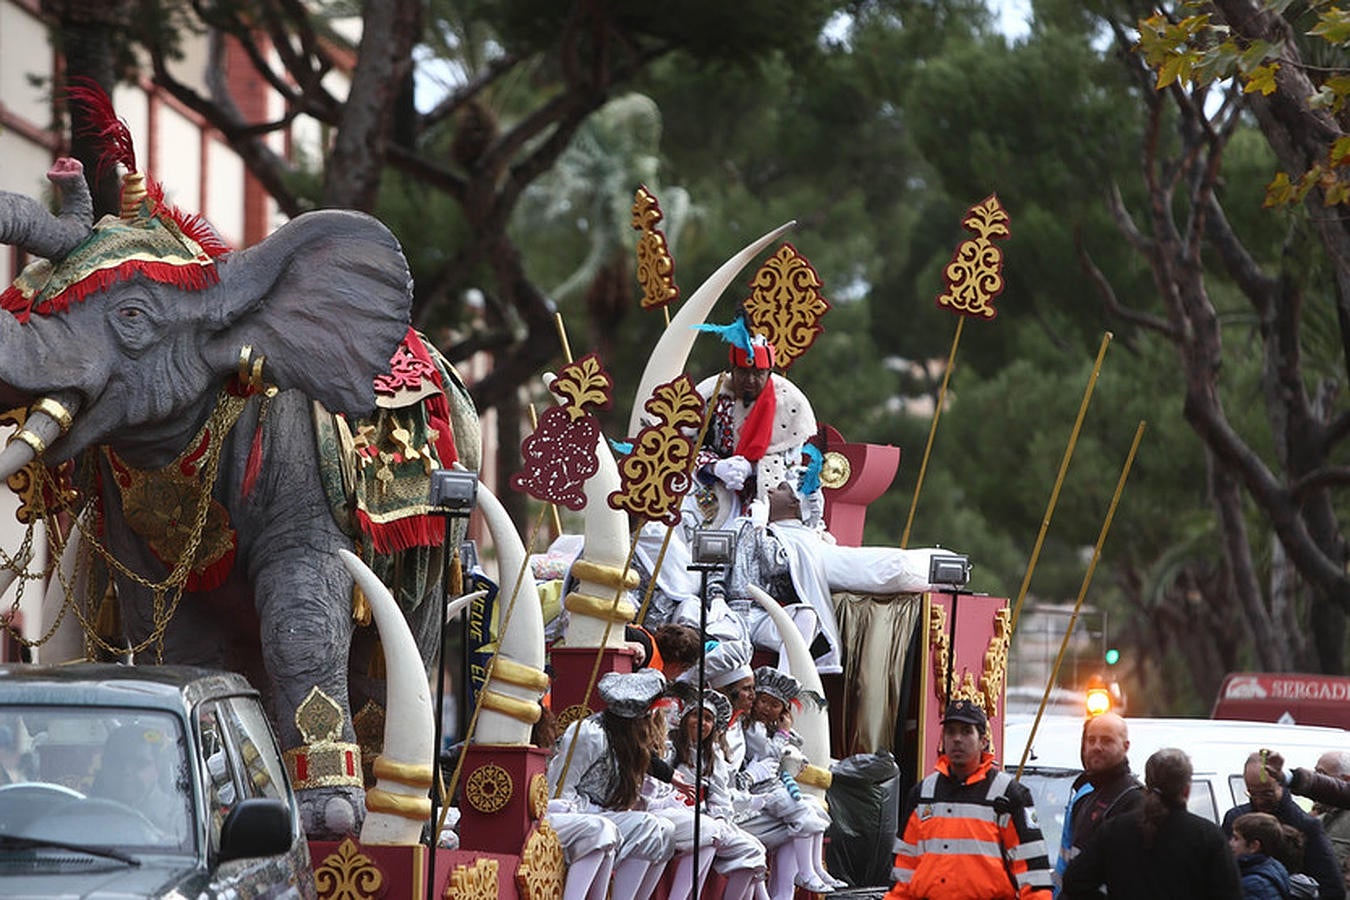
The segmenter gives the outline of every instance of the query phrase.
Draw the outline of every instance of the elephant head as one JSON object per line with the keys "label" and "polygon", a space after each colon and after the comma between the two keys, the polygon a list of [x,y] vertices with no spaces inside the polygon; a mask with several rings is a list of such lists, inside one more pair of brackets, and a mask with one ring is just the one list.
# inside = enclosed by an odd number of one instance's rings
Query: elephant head
{"label": "elephant head", "polygon": [[[70,459],[92,445],[110,444],[134,465],[159,465],[176,455],[205,419],[219,386],[237,372],[283,389],[296,388],[336,412],[364,414],[376,405],[371,379],[382,372],[407,328],[411,297],[409,272],[397,241],[379,221],[358,212],[327,210],[301,215],[254,248],[231,253],[147,194],[126,213],[86,228],[77,211],[54,216],[24,198],[0,192],[0,238],[44,258],[27,269],[0,300],[10,314],[0,315],[0,407],[36,404],[22,438],[0,455],[0,479],[40,454],[48,465]],[[83,208],[79,163],[65,159],[50,172],[73,209]]]}
{"label": "elephant head", "polygon": [[[421,451],[444,444],[451,431],[462,463],[477,468],[477,422],[467,395],[429,348],[408,341],[411,277],[399,244],[382,224],[361,212],[326,210],[301,215],[252,248],[230,253],[200,221],[169,209],[135,172],[124,178],[122,214],[91,224],[79,165],[63,161],[49,173],[66,199],[58,216],[17,195],[0,193],[0,239],[39,257],[0,298],[0,409],[31,406],[24,428],[0,455],[0,479],[33,460],[50,466],[79,456],[92,460],[99,476],[102,551],[116,561],[117,598],[125,640],[164,661],[241,669],[265,691],[299,791],[307,833],[333,838],[356,830],[363,811],[357,715],[381,700],[386,659],[374,649],[373,633],[354,624],[353,581],[335,551],[357,547],[384,574],[403,577],[396,592],[424,661],[438,634],[439,604],[422,602],[439,591],[442,526],[427,508],[426,490],[406,489],[413,509],[342,507],[331,459],[358,466],[385,458],[328,451],[366,441],[370,434],[355,420],[377,410],[402,424],[418,409]],[[181,603],[161,602],[189,547],[200,548],[214,538],[209,576],[184,582]],[[401,458],[413,470],[452,461],[442,450],[417,456],[409,444]],[[193,436],[210,432],[213,465],[184,469],[200,446]],[[176,544],[181,512],[199,511],[192,542]],[[350,427],[321,428],[317,405],[350,418]]]}

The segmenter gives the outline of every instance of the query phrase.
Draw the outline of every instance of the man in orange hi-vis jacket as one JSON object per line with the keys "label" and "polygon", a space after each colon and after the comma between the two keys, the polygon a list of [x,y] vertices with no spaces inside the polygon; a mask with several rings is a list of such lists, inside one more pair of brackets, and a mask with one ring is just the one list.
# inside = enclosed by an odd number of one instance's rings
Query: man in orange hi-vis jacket
{"label": "man in orange hi-vis jacket", "polygon": [[942,721],[942,751],[934,771],[910,791],[904,809],[904,831],[896,846],[894,882],[886,900],[1051,900],[1051,868],[1029,791],[995,766],[991,753],[983,751],[988,722],[982,709],[966,699],[949,703]]}

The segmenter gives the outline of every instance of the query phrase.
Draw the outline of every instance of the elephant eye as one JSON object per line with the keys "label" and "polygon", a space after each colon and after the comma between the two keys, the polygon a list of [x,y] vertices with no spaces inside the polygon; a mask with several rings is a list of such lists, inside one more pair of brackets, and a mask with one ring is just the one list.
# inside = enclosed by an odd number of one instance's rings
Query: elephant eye
{"label": "elephant eye", "polygon": [[138,318],[142,315],[143,311],[140,307],[133,305],[124,305],[118,309],[118,315],[125,319],[134,319]]}

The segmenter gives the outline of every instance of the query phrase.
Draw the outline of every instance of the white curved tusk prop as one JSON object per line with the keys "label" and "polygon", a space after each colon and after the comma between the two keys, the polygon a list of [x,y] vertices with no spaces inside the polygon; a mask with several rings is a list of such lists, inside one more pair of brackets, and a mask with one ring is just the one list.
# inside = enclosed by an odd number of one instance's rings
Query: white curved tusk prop
{"label": "white curved tusk prop", "polygon": [[[387,672],[387,702],[383,752],[375,761],[376,784],[367,795],[367,814],[360,835],[362,844],[405,846],[417,844],[430,812],[429,792],[433,779],[434,724],[432,702],[426,672],[414,638],[391,592],[354,553],[341,549],[338,555],[368,600],[380,636]],[[402,814],[372,809],[372,803],[380,808],[403,808],[411,811]],[[382,767],[400,774],[400,779],[380,776]],[[377,802],[380,797],[393,798],[387,804]],[[404,781],[421,781],[424,776],[424,784],[408,784]],[[420,810],[425,810],[420,818],[411,818]]]}
{"label": "white curved tusk prop", "polygon": [[[60,576],[50,578],[42,601],[41,620],[42,635],[51,632],[51,637],[36,650],[38,661],[44,664],[57,664],[82,660],[85,656],[84,632],[73,610],[66,609],[67,591],[63,585],[69,585],[69,603],[82,603],[88,595],[87,568],[78,565],[83,529],[77,521],[67,539],[58,563]],[[61,621],[53,633],[53,628],[59,616]]]}
{"label": "white curved tusk prop", "polygon": [[446,617],[445,621],[447,624],[459,616],[472,602],[487,595],[487,590],[479,590],[468,594],[463,595],[450,602],[446,608]]}
{"label": "white curved tusk prop", "polygon": [[659,385],[672,381],[684,371],[691,350],[698,333],[693,327],[706,320],[716,302],[740,271],[770,244],[797,223],[793,219],[760,237],[722,264],[681,306],[654,347],[635,394],[627,435],[634,436],[641,430],[645,405]]}
{"label": "white curved tusk prop", "polygon": [[[755,585],[748,585],[749,593],[768,614],[778,630],[787,658],[790,672],[803,688],[824,696],[823,684],[805,639],[783,607],[767,593]],[[802,751],[810,763],[827,769],[830,764],[829,721],[825,710],[817,709],[805,702],[796,714],[794,729],[803,737]],[[801,790],[823,798],[825,791],[802,783]]]}
{"label": "white curved tusk prop", "polygon": [[[41,408],[33,408],[27,417],[24,426],[10,438],[9,442],[0,453],[0,481],[4,481],[34,460],[69,429],[70,421],[62,422]],[[52,398],[57,406],[64,409],[72,416],[79,410],[78,401],[71,394],[62,394]]]}
{"label": "white curved tusk prop", "polygon": [[[486,485],[479,483],[476,509],[483,517],[496,548],[500,583],[497,604],[499,626],[497,655],[492,677],[484,686],[475,729],[469,741],[475,744],[529,745],[532,726],[539,714],[539,702],[549,685],[544,668],[544,621],[538,589],[520,536],[501,503]],[[506,629],[500,628],[509,608],[510,616]],[[517,598],[513,606],[510,598],[514,587]],[[512,711],[531,714],[528,720]]]}

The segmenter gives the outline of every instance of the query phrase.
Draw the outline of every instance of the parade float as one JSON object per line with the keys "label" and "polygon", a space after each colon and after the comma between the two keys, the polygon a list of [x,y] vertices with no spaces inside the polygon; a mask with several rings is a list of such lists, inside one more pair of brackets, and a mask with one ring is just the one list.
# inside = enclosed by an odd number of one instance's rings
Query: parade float
{"label": "parade float", "polygon": [[[61,159],[49,174],[63,203],[55,216],[32,199],[0,193],[0,239],[36,259],[0,297],[0,407],[18,430],[0,457],[0,474],[22,499],[20,515],[30,528],[44,528],[61,558],[50,573],[25,572],[20,548],[5,548],[7,575],[46,580],[41,661],[103,655],[240,670],[265,692],[298,799],[321,897],[560,898],[565,874],[562,848],[549,823],[544,749],[529,737],[546,693],[562,728],[600,709],[598,676],[637,665],[622,633],[646,608],[633,558],[643,528],[659,535],[654,585],[687,492],[709,411],[684,367],[700,326],[751,263],[763,259],[738,309],[772,343],[783,370],[809,349],[829,307],[811,264],[775,229],[737,252],[669,315],[679,295],[655,197],[641,188],[632,206],[644,307],[663,310],[668,321],[635,392],[628,435],[605,435],[594,413],[610,405],[614,383],[595,353],[571,359],[543,380],[554,399],[523,446],[524,470],[511,476],[511,488],[582,513],[585,537],[565,584],[566,635],[546,650],[544,617],[527,544],[486,485],[463,485],[480,458],[477,416],[455,370],[408,323],[411,294],[407,264],[394,237],[370,216],[334,210],[303,214],[254,248],[229,250],[202,220],[170,207],[136,161],[105,100],[90,90],[78,98],[101,112],[111,157],[124,170],[121,214],[94,222],[80,164]],[[830,598],[842,657],[839,674],[819,675],[806,641],[772,595],[751,591],[779,632],[787,669],[831,704],[798,720],[812,764],[799,776],[803,788],[829,797],[831,761],[863,753],[893,753],[909,780],[935,761],[938,714],[949,698],[969,698],[988,713],[994,754],[1001,754],[1004,678],[1017,609],[1006,600],[967,592],[968,558],[934,553],[920,591],[883,595],[838,591]],[[457,553],[470,516],[482,516],[494,547],[497,574],[486,595],[463,598],[480,639],[467,741],[449,778],[437,777],[438,726],[426,673],[437,668],[448,603],[468,591]],[[825,524],[840,547],[861,545],[866,507],[893,483],[901,450],[851,440],[822,424],[817,445]],[[955,250],[940,303],[965,317],[993,318],[1009,218],[993,196],[972,207],[964,223],[974,235]],[[458,813],[458,849],[438,846],[452,800]]]}

